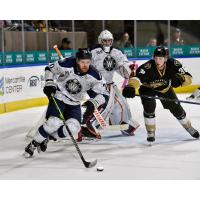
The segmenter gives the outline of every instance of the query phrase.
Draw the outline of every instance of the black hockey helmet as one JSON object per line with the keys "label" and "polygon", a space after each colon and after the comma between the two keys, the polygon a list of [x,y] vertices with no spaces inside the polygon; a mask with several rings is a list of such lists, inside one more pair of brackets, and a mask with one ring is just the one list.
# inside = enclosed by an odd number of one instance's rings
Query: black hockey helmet
{"label": "black hockey helmet", "polygon": [[76,54],[76,58],[80,60],[81,59],[91,59],[92,57],[92,55],[90,51],[86,48],[79,48]]}
{"label": "black hockey helmet", "polygon": [[166,57],[167,56],[167,52],[165,48],[166,47],[161,46],[157,47],[154,51],[154,52],[153,56],[156,57],[154,56],[161,57]]}
{"label": "black hockey helmet", "polygon": [[169,48],[165,46],[164,48],[165,48],[166,53],[166,57],[168,57],[169,59],[170,55]]}

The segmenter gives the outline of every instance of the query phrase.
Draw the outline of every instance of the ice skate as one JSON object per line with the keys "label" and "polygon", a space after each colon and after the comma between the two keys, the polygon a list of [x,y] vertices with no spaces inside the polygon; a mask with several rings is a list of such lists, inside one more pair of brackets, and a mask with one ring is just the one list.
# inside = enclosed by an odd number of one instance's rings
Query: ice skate
{"label": "ice skate", "polygon": [[83,134],[81,136],[80,138],[78,135],[78,137],[79,141],[82,136],[82,138],[89,140],[100,139],[101,139],[101,135],[98,133],[94,131],[96,130],[92,129],[92,130],[87,128],[87,127],[82,126],[82,130],[80,134]]}
{"label": "ice skate", "polygon": [[135,132],[136,130],[139,126],[136,127],[136,128],[130,125],[129,125],[128,129],[124,130],[121,130],[121,133],[126,136],[135,136]]}
{"label": "ice skate", "polygon": [[49,142],[49,139],[45,139],[42,143],[41,142],[37,148],[38,153],[42,152],[40,151],[45,152],[46,151],[48,142]]}
{"label": "ice skate", "polygon": [[149,142],[149,146],[152,146],[152,144],[155,140],[155,132],[149,131],[147,133],[147,141]]}
{"label": "ice skate", "polygon": [[188,133],[194,138],[199,139],[199,132],[191,126],[192,127],[186,128],[185,128]]}
{"label": "ice skate", "polygon": [[34,140],[32,140],[27,146],[25,149],[25,153],[24,151],[23,155],[25,158],[29,158],[33,156],[34,152],[36,149],[37,148],[41,145],[40,144]]}

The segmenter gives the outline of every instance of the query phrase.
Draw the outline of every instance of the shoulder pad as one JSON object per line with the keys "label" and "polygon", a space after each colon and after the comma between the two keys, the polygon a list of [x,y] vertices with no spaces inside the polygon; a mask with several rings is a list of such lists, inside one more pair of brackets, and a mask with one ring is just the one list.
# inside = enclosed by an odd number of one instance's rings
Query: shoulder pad
{"label": "shoulder pad", "polygon": [[177,60],[175,58],[173,64],[176,66],[182,66],[182,64]]}
{"label": "shoulder pad", "polygon": [[140,66],[144,69],[148,69],[147,70],[151,68],[153,64],[153,60],[150,60],[148,61],[142,65]]}
{"label": "shoulder pad", "polygon": [[117,52],[122,52],[120,53],[124,54],[122,50],[115,47],[115,48],[110,49]]}
{"label": "shoulder pad", "polygon": [[54,63],[49,63],[49,65],[45,67],[45,72],[47,70],[51,71],[52,70],[50,69],[54,67]]}
{"label": "shoulder pad", "polygon": [[102,76],[101,75],[97,70],[97,69],[92,66],[91,64],[90,67],[87,73],[88,74],[94,77],[98,80],[102,80]]}
{"label": "shoulder pad", "polygon": [[100,44],[96,44],[90,47],[89,48],[90,51],[95,50],[93,49],[101,48]]}
{"label": "shoulder pad", "polygon": [[46,66],[45,69],[45,71],[51,71],[49,66]]}
{"label": "shoulder pad", "polygon": [[152,67],[151,63],[146,63],[143,67],[146,69],[150,69]]}

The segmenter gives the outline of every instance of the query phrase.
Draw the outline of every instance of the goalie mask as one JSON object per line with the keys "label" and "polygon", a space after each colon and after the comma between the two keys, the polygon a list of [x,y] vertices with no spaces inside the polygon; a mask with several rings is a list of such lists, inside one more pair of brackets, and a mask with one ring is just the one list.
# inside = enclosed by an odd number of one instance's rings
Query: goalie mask
{"label": "goalie mask", "polygon": [[101,32],[98,38],[98,42],[103,48],[103,50],[107,53],[111,52],[110,51],[110,49],[113,43],[113,36],[111,32],[107,30],[105,30]]}

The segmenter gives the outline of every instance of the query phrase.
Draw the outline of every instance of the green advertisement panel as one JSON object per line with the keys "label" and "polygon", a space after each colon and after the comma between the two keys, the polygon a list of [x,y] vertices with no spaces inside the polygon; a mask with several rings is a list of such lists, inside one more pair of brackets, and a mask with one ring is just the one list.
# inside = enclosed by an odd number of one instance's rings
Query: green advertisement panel
{"label": "green advertisement panel", "polygon": [[[54,62],[59,59],[60,59],[56,51],[51,49],[48,53],[48,51],[40,51],[20,52],[5,52],[4,55],[1,51],[0,54],[0,66],[6,65],[4,66],[23,64],[36,64]],[[173,57],[200,57],[200,45],[194,45],[192,46],[171,46],[170,51],[170,55]],[[154,50],[157,47],[139,47],[135,48],[125,48],[121,49],[124,54],[129,58],[146,58],[148,59],[152,57]],[[64,57],[69,57],[75,55],[76,51],[74,50],[62,50],[61,52]]]}
{"label": "green advertisement panel", "polygon": [[47,51],[39,51],[35,52],[35,59],[37,63],[47,63],[48,61],[48,55]]}
{"label": "green advertisement panel", "polygon": [[172,57],[195,57],[200,56],[200,46],[172,46],[170,49],[170,53]]}
{"label": "green advertisement panel", "polygon": [[152,57],[155,47],[139,47],[137,48],[136,49],[136,57],[139,58],[148,58]]}
{"label": "green advertisement panel", "polygon": [[[50,62],[53,62],[60,59],[56,51],[54,50],[50,50],[49,53],[49,58]],[[75,51],[71,50],[61,50],[61,55],[62,53],[63,57],[69,57],[73,56]]]}
{"label": "green advertisement panel", "polygon": [[37,63],[36,60],[37,62],[36,57],[36,50],[35,52],[33,51],[31,52],[25,52],[25,63],[28,64],[32,64]]}
{"label": "green advertisement panel", "polygon": [[0,53],[0,66],[4,65],[3,64],[3,55],[4,54]]}
{"label": "green advertisement panel", "polygon": [[50,50],[49,53],[49,61],[52,62],[56,62],[54,61],[59,60],[59,57],[56,51],[54,50]]}
{"label": "green advertisement panel", "polygon": [[124,54],[129,58],[135,57],[134,56],[134,48],[124,48],[122,49],[121,49]]}
{"label": "green advertisement panel", "polygon": [[71,56],[75,55],[76,51],[70,50],[61,50],[62,55],[65,57],[71,57]]}
{"label": "green advertisement panel", "polygon": [[10,52],[12,53],[5,53],[4,55],[4,59],[5,65],[10,65],[15,64],[14,61],[14,53]]}

